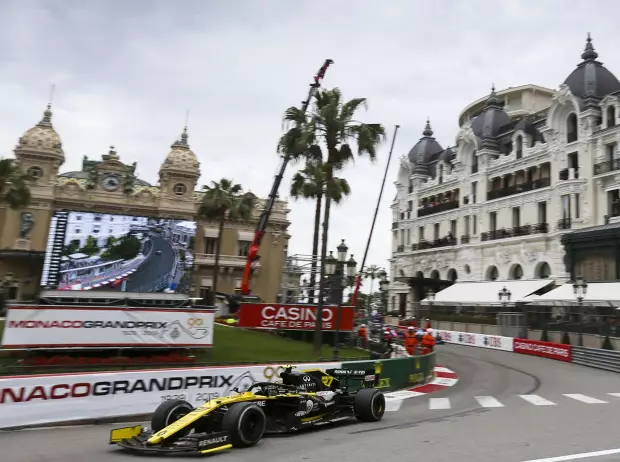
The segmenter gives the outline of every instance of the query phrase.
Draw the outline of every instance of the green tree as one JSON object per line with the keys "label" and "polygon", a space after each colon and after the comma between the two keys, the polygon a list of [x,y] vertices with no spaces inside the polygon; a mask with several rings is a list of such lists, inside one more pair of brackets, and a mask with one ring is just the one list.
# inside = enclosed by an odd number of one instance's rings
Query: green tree
{"label": "green tree", "polygon": [[130,260],[136,257],[140,253],[142,246],[141,242],[135,235],[127,235],[115,240],[113,244],[103,253],[102,258],[105,260]]}
{"label": "green tree", "polygon": [[79,251],[89,256],[93,256],[99,252],[99,247],[98,247],[96,239],[91,235],[89,235],[86,240],[85,244]]}
{"label": "green tree", "polygon": [[[316,280],[316,272],[318,256],[322,202],[325,194],[329,192],[332,201],[340,203],[344,196],[350,194],[350,188],[348,182],[344,179],[334,177],[328,186],[326,180],[327,179],[326,170],[321,160],[322,154],[319,146],[313,146],[312,152],[316,155],[306,161],[305,167],[296,173],[292,180],[290,191],[291,196],[296,199],[302,198],[315,200],[314,232],[313,236],[312,257],[310,280],[310,287],[314,287]],[[309,298],[309,303],[314,303],[314,298],[312,293]]]}
{"label": "green tree", "polygon": [[190,236],[189,242],[188,244],[188,248],[193,252],[194,252],[195,242],[195,236]]}
{"label": "green tree", "polygon": [[255,196],[250,193],[243,193],[243,189],[241,185],[235,183],[229,179],[223,178],[219,182],[213,181],[210,186],[204,186],[204,195],[198,211],[198,217],[211,221],[215,221],[219,223],[219,228],[213,272],[213,287],[211,293],[211,297],[210,304],[214,306],[216,298],[219,270],[219,263],[221,251],[221,242],[226,219],[248,221],[251,217],[255,202]]}
{"label": "green tree", "polygon": [[[297,122],[295,127],[282,137],[279,144],[280,149],[286,149],[292,159],[312,157],[311,146],[321,146],[325,151],[325,157],[322,161],[322,165],[325,170],[325,185],[331,185],[335,177],[334,173],[340,171],[355,158],[354,149],[349,143],[355,142],[359,156],[368,156],[371,161],[375,160],[377,147],[385,138],[385,130],[382,125],[361,123],[355,119],[356,114],[368,104],[365,98],[355,98],[344,102],[339,88],[328,90],[322,90],[316,93],[316,98],[312,110],[306,115],[300,109],[293,107],[288,109],[284,119]],[[325,197],[323,216],[323,230],[321,242],[321,262],[325,261],[327,254],[329,223],[332,200],[331,194],[327,193]],[[317,321],[314,346],[316,354],[320,353],[321,345],[322,324]],[[325,268],[321,264],[320,279],[320,293],[324,292]],[[317,319],[321,319],[323,302],[320,297],[317,309]]]}
{"label": "green tree", "polygon": [[78,252],[79,248],[79,240],[73,240],[64,248],[63,253],[63,255],[68,256]]}
{"label": "green tree", "polygon": [[179,249],[179,257],[181,261],[185,261],[186,257],[186,253],[184,249]]}
{"label": "green tree", "polygon": [[109,238],[108,236],[106,243],[106,247],[111,248],[109,247],[113,247],[116,241],[116,239],[114,236],[110,236]]}
{"label": "green tree", "polygon": [[10,208],[15,209],[23,208],[29,205],[31,198],[30,188],[28,182],[34,179],[30,175],[23,173],[15,159],[0,159],[0,203],[8,204]]}

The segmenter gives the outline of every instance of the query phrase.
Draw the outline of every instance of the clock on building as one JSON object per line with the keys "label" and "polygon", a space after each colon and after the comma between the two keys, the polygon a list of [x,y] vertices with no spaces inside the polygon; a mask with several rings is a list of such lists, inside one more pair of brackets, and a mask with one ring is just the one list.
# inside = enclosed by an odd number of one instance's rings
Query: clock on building
{"label": "clock on building", "polygon": [[120,179],[119,175],[115,174],[106,174],[103,179],[102,181],[102,185],[105,190],[110,192],[115,191],[119,188],[120,184]]}

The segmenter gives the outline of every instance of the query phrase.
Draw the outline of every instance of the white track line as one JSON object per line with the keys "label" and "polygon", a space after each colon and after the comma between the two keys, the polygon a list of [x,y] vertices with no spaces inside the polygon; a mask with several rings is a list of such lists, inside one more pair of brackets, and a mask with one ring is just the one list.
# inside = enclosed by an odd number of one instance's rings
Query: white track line
{"label": "white track line", "polygon": [[502,403],[495,398],[490,396],[476,396],[475,398],[482,407],[489,408],[493,408],[506,407]]}
{"label": "white track line", "polygon": [[620,398],[620,393],[608,393],[608,395]]}
{"label": "white track line", "polygon": [[429,409],[450,409],[451,407],[451,403],[449,398],[430,398],[429,401]]}
{"label": "white track line", "polygon": [[556,405],[556,403],[550,401],[537,395],[519,395],[519,397],[532,404],[538,406],[545,406]]}
{"label": "white track line", "polygon": [[581,394],[564,394],[566,397],[579,401],[589,404],[606,404],[607,402]]}
{"label": "white track line", "polygon": [[620,454],[620,449],[612,449],[610,450],[605,450],[587,453],[569,455],[540,459],[525,461],[526,462],[560,462],[597,457],[612,455],[616,454]]}

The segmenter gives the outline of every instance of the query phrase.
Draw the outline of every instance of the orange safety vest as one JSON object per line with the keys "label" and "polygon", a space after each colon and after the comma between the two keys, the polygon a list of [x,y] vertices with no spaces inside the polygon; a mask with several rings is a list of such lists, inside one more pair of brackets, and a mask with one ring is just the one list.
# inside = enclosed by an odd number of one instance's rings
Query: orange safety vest
{"label": "orange safety vest", "polygon": [[415,334],[407,333],[405,337],[405,346],[408,347],[416,347],[417,345],[417,337]]}
{"label": "orange safety vest", "polygon": [[435,339],[431,334],[427,333],[423,336],[422,341],[422,347],[427,349],[431,349],[434,347],[435,343]]}
{"label": "orange safety vest", "polygon": [[363,327],[358,330],[358,334],[360,338],[364,338],[365,339],[367,335],[366,330],[366,328],[363,328]]}

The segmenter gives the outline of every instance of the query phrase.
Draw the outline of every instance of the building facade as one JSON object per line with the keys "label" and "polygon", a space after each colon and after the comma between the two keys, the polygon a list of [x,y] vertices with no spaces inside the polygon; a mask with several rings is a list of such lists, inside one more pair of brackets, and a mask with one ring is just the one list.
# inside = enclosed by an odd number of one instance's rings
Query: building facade
{"label": "building facade", "polygon": [[442,148],[428,123],[419,142],[401,160],[393,205],[393,244],[391,266],[394,283],[390,289],[392,308],[405,314],[415,302],[425,298],[428,290],[436,291],[456,281],[510,280],[551,278],[565,280],[579,274],[589,280],[614,280],[620,277],[615,259],[620,242],[601,249],[595,255],[584,251],[569,242],[584,242],[578,237],[603,225],[609,227],[620,214],[620,170],[618,112],[620,108],[620,82],[598,59],[589,36],[581,60],[557,91],[532,85],[503,90],[471,104],[459,115],[460,128],[454,147]]}
{"label": "building facade", "polygon": [[[99,160],[83,159],[82,171],[61,173],[65,155],[60,137],[52,125],[52,111],[48,105],[41,121],[22,136],[14,150],[15,158],[19,166],[37,179],[31,184],[32,202],[26,210],[13,210],[0,203],[0,282],[11,300],[32,300],[39,292],[45,251],[54,212],[60,210],[79,212],[70,215],[83,218],[69,223],[67,231],[78,246],[84,245],[84,239],[90,235],[96,236],[99,244],[104,245],[108,237],[118,237],[131,227],[147,225],[147,218],[177,224],[166,231],[186,247],[190,244],[190,235],[195,231],[191,260],[193,264],[190,296],[205,298],[212,288],[214,255],[218,239],[222,239],[218,293],[231,294],[239,287],[249,245],[259,216],[265,205],[265,200],[257,199],[252,219],[247,222],[226,220],[222,237],[218,232],[218,224],[202,220],[196,216],[203,193],[196,191],[200,174],[200,163],[188,143],[187,129],[172,146],[160,167],[158,184],[154,186],[135,177],[136,164],[125,165],[113,148]],[[277,200],[261,248],[261,262],[254,274],[253,294],[267,301],[275,301],[279,291],[286,246],[289,238],[287,231],[289,224],[287,202]],[[130,222],[119,221],[119,216],[132,217]]]}

